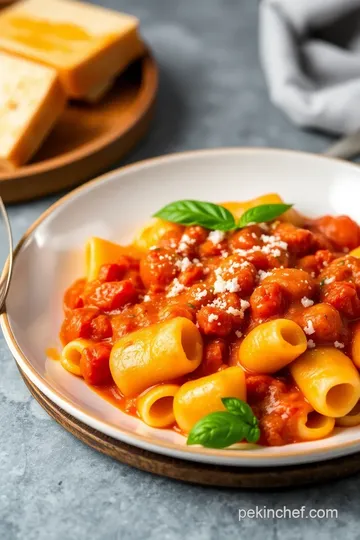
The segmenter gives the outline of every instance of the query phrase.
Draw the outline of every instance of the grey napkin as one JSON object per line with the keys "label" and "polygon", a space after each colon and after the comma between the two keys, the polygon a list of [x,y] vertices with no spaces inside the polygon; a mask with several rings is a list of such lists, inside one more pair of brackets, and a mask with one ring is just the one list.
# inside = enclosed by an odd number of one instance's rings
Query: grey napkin
{"label": "grey napkin", "polygon": [[296,123],[301,126],[314,127],[333,133],[351,133],[360,129],[360,0],[262,0],[260,7],[259,39],[260,47],[260,56],[272,102],[284,111]]}

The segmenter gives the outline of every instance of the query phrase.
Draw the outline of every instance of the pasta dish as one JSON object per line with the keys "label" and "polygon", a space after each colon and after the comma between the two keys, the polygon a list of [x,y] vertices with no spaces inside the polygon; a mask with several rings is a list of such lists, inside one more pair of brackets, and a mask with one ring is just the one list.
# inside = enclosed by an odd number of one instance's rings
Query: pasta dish
{"label": "pasta dish", "polygon": [[162,208],[136,235],[131,245],[124,246],[96,237],[89,238],[85,248],[86,274],[68,288],[64,296],[64,318],[60,334],[62,343],[61,364],[69,372],[84,379],[97,393],[128,414],[136,416],[151,427],[173,429],[187,437],[187,443],[222,449],[240,441],[273,446],[320,439],[329,436],[335,429],[360,425],[360,228],[349,216],[325,216],[315,219],[305,218],[276,194],[269,194],[250,201],[216,204],[199,201],[177,201]]}

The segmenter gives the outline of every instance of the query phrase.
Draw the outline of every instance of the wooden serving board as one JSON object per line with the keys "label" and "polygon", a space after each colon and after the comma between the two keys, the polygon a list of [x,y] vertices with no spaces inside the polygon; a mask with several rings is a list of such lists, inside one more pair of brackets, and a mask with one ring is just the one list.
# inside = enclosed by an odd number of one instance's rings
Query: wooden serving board
{"label": "wooden serving board", "polygon": [[158,69],[155,61],[149,51],[144,57],[129,67],[116,81],[113,87],[99,103],[93,104],[70,102],[63,115],[33,159],[31,163],[12,172],[0,173],[0,195],[5,203],[14,203],[32,199],[72,188],[106,170],[121,159],[138,143],[148,130],[153,113],[158,84]]}
{"label": "wooden serving board", "polygon": [[68,431],[90,447],[123,463],[154,474],[190,483],[211,486],[251,489],[291,488],[333,480],[337,480],[360,472],[360,454],[356,454],[323,462],[296,466],[256,468],[215,466],[208,464],[203,464],[164,456],[134,447],[107,436],[95,430],[68,414],[49,399],[33,384],[19,368],[21,374],[32,395],[50,416]]}

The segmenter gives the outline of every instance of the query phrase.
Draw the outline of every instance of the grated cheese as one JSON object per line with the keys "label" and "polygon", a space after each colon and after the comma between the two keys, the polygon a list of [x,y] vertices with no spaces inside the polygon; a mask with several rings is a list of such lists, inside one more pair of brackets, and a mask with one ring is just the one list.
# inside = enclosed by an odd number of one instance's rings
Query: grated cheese
{"label": "grated cheese", "polygon": [[258,272],[258,276],[259,282],[263,281],[266,277],[268,277],[272,275],[272,272],[267,272],[263,270],[259,270]]}
{"label": "grated cheese", "polygon": [[217,314],[212,314],[214,313],[210,314],[208,317],[208,321],[210,322],[214,322],[212,321],[218,320],[218,318],[219,318]]}
{"label": "grated cheese", "polygon": [[305,308],[310,307],[314,305],[314,301],[310,299],[305,296],[301,299],[301,303]]}
{"label": "grated cheese", "polygon": [[209,307],[216,307],[220,309],[225,310],[227,307],[227,305],[225,301],[220,299],[221,298],[215,298],[212,303],[208,304]]}
{"label": "grated cheese", "polygon": [[178,251],[182,252],[187,250],[189,246],[194,244],[195,242],[196,244],[196,240],[192,238],[188,235],[186,234],[187,233],[183,234],[180,240],[178,247]]}
{"label": "grated cheese", "polygon": [[188,257],[186,257],[181,260],[176,261],[175,266],[181,271],[179,272],[184,272],[186,269],[190,267],[192,263]]}
{"label": "grated cheese", "polygon": [[335,341],[334,344],[335,348],[342,349],[345,347],[344,343],[337,341]]}
{"label": "grated cheese", "polygon": [[287,243],[278,239],[274,236],[265,235],[261,235],[261,238],[265,245],[261,246],[256,245],[248,249],[238,249],[234,251],[243,257],[256,252],[260,252],[277,257],[281,256],[281,250],[285,250],[289,247]]}
{"label": "grated cheese", "polygon": [[207,296],[208,292],[206,289],[202,290],[201,289],[197,289],[194,296],[195,298],[195,300],[199,301],[206,296]]}
{"label": "grated cheese", "polygon": [[222,269],[218,268],[215,270],[216,280],[214,284],[214,294],[223,293],[227,291],[230,292],[236,292],[240,291],[240,287],[238,281],[239,280],[235,277],[229,280],[224,280],[221,274],[222,270]]}
{"label": "grated cheese", "polygon": [[215,230],[210,232],[207,238],[210,241],[215,245],[219,244],[220,243],[224,240],[225,236],[225,232],[219,230]]}
{"label": "grated cheese", "polygon": [[186,289],[186,287],[182,284],[181,284],[177,278],[175,278],[172,283],[170,290],[168,291],[167,296],[168,298],[173,297],[175,297]]}
{"label": "grated cheese", "polygon": [[226,311],[228,314],[236,316],[240,316],[243,317],[244,315],[242,311],[231,306],[230,305]]}
{"label": "grated cheese", "polygon": [[315,342],[311,339],[309,339],[307,343],[307,347],[310,349],[315,348],[316,346]]}
{"label": "grated cheese", "polygon": [[307,324],[303,329],[306,335],[311,335],[315,333],[314,325],[313,327],[313,322],[309,319],[308,318]]}

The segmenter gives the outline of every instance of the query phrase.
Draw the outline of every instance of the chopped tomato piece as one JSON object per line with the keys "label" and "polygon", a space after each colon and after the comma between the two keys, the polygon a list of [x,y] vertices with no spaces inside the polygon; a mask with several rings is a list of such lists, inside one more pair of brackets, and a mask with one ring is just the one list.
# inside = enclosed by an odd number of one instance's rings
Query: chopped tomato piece
{"label": "chopped tomato piece", "polygon": [[199,326],[201,330],[204,334],[222,337],[226,336],[230,334],[232,330],[232,324],[231,315],[220,309],[215,307],[203,306],[197,313],[197,321]]}
{"label": "chopped tomato piece", "polygon": [[246,378],[247,386],[248,401],[252,408],[255,415],[258,419],[261,432],[260,443],[269,446],[279,446],[297,441],[296,418],[311,411],[311,407],[305,400],[301,392],[291,385],[282,380],[270,377],[258,376]]}
{"label": "chopped tomato piece", "polygon": [[123,308],[126,304],[133,303],[137,300],[137,293],[134,285],[129,279],[117,282],[111,282],[96,284],[92,291],[87,294],[86,298],[86,302],[88,305],[95,306],[100,309],[107,312]]}
{"label": "chopped tomato piece", "polygon": [[118,281],[124,278],[125,274],[130,268],[130,260],[124,256],[115,263],[109,264],[105,264],[100,267],[98,278],[100,281],[107,282]]}
{"label": "chopped tomato piece", "polygon": [[113,340],[114,342],[124,336],[136,330],[137,326],[134,315],[129,316],[120,314],[121,315],[116,315],[111,318],[111,322],[113,335]]}
{"label": "chopped tomato piece", "polygon": [[317,229],[322,233],[333,243],[335,247],[341,250],[347,249],[348,250],[354,249],[360,245],[360,230],[358,225],[348,216],[338,216],[334,217],[330,216],[325,216],[314,221]]}
{"label": "chopped tomato piece", "polygon": [[110,319],[106,314],[101,314],[93,319],[91,322],[91,336],[93,340],[98,341],[105,339],[111,338],[113,333]]}
{"label": "chopped tomato piece", "polygon": [[70,310],[81,308],[84,306],[83,294],[86,282],[86,279],[78,279],[67,289],[64,295],[64,301],[63,303],[65,311]]}
{"label": "chopped tomato piece", "polygon": [[81,373],[87,383],[93,385],[102,385],[109,384],[112,380],[109,364],[109,360],[111,351],[111,345],[107,343],[95,343],[93,346],[84,349],[80,361],[80,367]]}
{"label": "chopped tomato piece", "polygon": [[249,296],[253,291],[255,286],[257,275],[257,270],[253,264],[236,255],[228,256],[221,265],[221,277],[225,280],[232,280],[235,278],[237,283],[239,286],[239,293],[243,296]]}
{"label": "chopped tomato piece", "polygon": [[175,262],[179,261],[179,256],[173,249],[157,248],[156,249],[150,250],[140,263],[140,272],[141,278],[145,286],[155,292],[161,292],[166,288],[178,273],[178,269]]}
{"label": "chopped tomato piece", "polygon": [[343,326],[339,312],[333,306],[326,303],[319,303],[299,311],[292,319],[296,322],[303,328],[309,327],[315,332],[308,337],[317,342],[323,343],[326,342],[334,342],[340,339]]}
{"label": "chopped tomato piece", "polygon": [[223,252],[227,250],[227,241],[225,240],[218,242],[220,243],[215,243],[211,240],[207,240],[202,244],[200,245],[199,250],[200,257],[212,257],[220,255]]}
{"label": "chopped tomato piece", "polygon": [[204,228],[200,226],[195,225],[193,226],[185,227],[184,234],[192,240],[191,245],[194,246],[198,246],[204,242],[205,242],[209,234],[209,230]]}
{"label": "chopped tomato piece", "polygon": [[274,228],[273,233],[277,238],[286,243],[290,252],[294,254],[300,255],[304,255],[310,252],[313,246],[313,234],[308,230],[296,227],[289,223],[280,223]]}
{"label": "chopped tomato piece", "polygon": [[192,285],[196,282],[202,279],[203,275],[203,268],[200,266],[196,266],[198,265],[191,264],[187,269],[180,273],[179,278],[179,282],[187,287],[191,286]]}
{"label": "chopped tomato piece", "polygon": [[246,227],[235,232],[231,237],[229,241],[229,245],[232,250],[240,249],[244,250],[248,250],[252,248],[261,244],[260,236],[265,232],[257,225],[255,225]]}
{"label": "chopped tomato piece", "polygon": [[78,338],[83,338],[87,339],[91,337],[92,332],[92,328],[91,324],[94,318],[98,316],[100,312],[96,307],[86,307],[82,308],[79,308],[69,312],[66,316],[61,329],[60,335],[64,344],[70,343],[69,342]]}
{"label": "chopped tomato piece", "polygon": [[360,299],[359,299],[356,287],[353,283],[343,282],[334,282],[322,287],[322,291],[321,295],[324,302],[330,304],[338,310],[342,314],[351,319],[355,319],[360,317]]}
{"label": "chopped tomato piece", "polygon": [[274,283],[279,284],[287,293],[291,300],[298,300],[304,297],[311,298],[315,290],[315,281],[308,273],[303,270],[292,268],[283,269],[279,268],[273,270],[270,276],[266,277],[263,281],[263,284]]}
{"label": "chopped tomato piece", "polygon": [[316,259],[315,255],[306,255],[297,261],[296,267],[304,271],[305,271],[314,277],[318,275],[319,271],[319,265],[317,260]]}
{"label": "chopped tomato piece", "polygon": [[328,267],[336,257],[336,255],[328,250],[318,250],[315,254],[311,255],[304,256],[303,258],[299,259],[296,266],[301,269],[309,273],[312,277],[317,276],[320,272]]}
{"label": "chopped tomato piece", "polygon": [[228,351],[228,347],[226,343],[223,339],[214,339],[205,344],[203,360],[199,368],[199,377],[209,375],[214,373],[218,371],[226,362]]}
{"label": "chopped tomato piece", "polygon": [[288,304],[288,296],[283,288],[277,283],[264,283],[256,288],[250,298],[251,312],[254,319],[263,321],[269,318],[282,316]]}
{"label": "chopped tomato piece", "polygon": [[194,284],[186,293],[186,300],[189,304],[197,309],[209,303],[213,300],[214,294],[212,290],[211,291],[203,281],[202,283]]}

